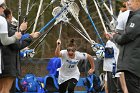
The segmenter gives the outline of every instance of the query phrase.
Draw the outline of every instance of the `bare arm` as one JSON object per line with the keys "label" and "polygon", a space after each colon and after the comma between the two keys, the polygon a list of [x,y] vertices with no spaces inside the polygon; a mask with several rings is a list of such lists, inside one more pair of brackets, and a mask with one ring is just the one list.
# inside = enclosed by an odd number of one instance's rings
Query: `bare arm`
{"label": "bare arm", "polygon": [[61,40],[59,38],[57,41],[57,46],[55,52],[55,56],[57,57],[61,57],[60,49],[61,45]]}
{"label": "bare arm", "polygon": [[90,74],[92,74],[93,73],[95,69],[94,64],[94,60],[92,56],[88,54],[87,53],[87,58],[90,63],[91,67],[91,69],[87,72]]}

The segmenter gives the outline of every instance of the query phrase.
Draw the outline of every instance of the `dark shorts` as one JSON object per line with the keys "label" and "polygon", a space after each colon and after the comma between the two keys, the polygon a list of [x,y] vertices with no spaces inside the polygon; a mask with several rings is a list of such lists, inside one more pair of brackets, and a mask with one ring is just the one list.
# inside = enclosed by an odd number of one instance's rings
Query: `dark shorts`
{"label": "dark shorts", "polygon": [[63,83],[59,85],[59,93],[65,93],[67,90],[68,88],[68,93],[74,93],[74,89],[78,81],[74,78],[73,78],[69,80],[68,80]]}
{"label": "dark shorts", "polygon": [[[16,64],[18,64],[16,63],[16,58],[13,58],[13,57],[15,57],[15,56],[11,57],[10,58],[9,57],[6,57],[7,56],[3,57],[4,60],[3,59],[4,69],[2,70],[2,74],[0,74],[0,78],[7,77],[7,76],[14,76],[15,77],[17,76],[18,70],[17,70],[17,67]],[[7,58],[9,58],[8,60]],[[12,62],[11,60],[13,60]],[[12,58],[10,59],[10,58]],[[14,59],[14,60],[13,59]]]}

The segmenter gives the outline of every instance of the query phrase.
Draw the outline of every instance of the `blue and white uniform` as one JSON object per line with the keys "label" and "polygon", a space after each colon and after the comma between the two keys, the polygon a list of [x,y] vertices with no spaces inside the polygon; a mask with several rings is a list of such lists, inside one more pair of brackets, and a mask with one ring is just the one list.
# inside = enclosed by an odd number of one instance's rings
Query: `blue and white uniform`
{"label": "blue and white uniform", "polygon": [[75,57],[72,59],[68,57],[68,53],[67,50],[61,50],[60,52],[62,56],[61,59],[62,59],[61,63],[62,61],[61,65],[62,64],[61,68],[59,70],[58,83],[61,84],[68,80],[72,78],[75,78],[78,82],[80,75],[80,74],[77,64],[78,64],[80,60],[87,59],[87,53],[83,53],[76,51],[75,52]]}

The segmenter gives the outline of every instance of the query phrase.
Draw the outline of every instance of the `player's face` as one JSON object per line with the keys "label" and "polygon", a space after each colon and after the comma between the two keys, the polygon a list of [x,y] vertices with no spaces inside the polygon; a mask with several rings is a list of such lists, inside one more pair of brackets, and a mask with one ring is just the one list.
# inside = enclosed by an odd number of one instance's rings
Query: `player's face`
{"label": "player's face", "polygon": [[75,52],[76,49],[73,47],[68,47],[67,50],[69,56],[73,56]]}

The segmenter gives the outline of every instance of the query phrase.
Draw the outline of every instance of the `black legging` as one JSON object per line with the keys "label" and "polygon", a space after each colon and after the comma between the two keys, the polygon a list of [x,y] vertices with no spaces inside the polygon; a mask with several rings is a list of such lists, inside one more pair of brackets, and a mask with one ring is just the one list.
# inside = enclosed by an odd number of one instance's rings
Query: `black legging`
{"label": "black legging", "polygon": [[59,93],[65,93],[68,87],[68,93],[74,93],[74,89],[78,81],[76,79],[72,78],[73,79],[68,80],[63,83],[59,85]]}

